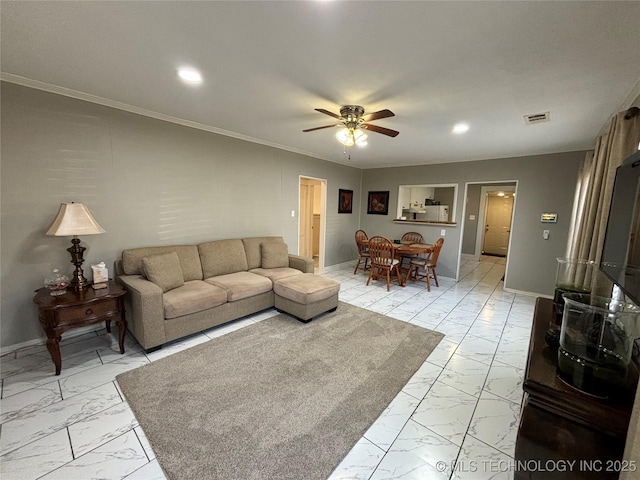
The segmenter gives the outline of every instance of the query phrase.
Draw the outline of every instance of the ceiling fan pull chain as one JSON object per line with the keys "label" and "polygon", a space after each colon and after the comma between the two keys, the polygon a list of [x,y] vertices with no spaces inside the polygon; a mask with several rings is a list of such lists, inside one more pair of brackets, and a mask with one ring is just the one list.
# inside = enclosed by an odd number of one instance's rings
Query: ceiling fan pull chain
{"label": "ceiling fan pull chain", "polygon": [[[345,145],[343,145],[343,155],[346,156],[347,156],[347,149],[348,147]],[[351,151],[349,147],[348,160],[350,161],[351,160],[350,151]]]}

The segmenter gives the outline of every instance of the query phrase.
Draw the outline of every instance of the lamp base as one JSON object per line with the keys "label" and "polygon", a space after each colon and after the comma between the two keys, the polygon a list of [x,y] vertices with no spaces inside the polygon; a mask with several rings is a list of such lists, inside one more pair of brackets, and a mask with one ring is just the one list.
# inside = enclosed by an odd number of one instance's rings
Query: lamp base
{"label": "lamp base", "polygon": [[84,261],[83,254],[86,249],[85,247],[80,246],[80,241],[76,235],[71,241],[73,245],[66,250],[70,253],[72,258],[71,263],[75,265],[75,269],[73,273],[73,277],[70,282],[68,287],[76,290],[81,290],[90,286],[91,282],[84,277],[83,270],[81,266]]}

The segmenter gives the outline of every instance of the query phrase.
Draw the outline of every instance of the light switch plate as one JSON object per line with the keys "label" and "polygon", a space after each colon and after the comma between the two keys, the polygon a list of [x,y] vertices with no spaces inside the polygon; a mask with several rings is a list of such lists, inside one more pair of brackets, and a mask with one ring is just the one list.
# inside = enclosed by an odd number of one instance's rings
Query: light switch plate
{"label": "light switch plate", "polygon": [[441,233],[440,234],[441,236],[445,236],[446,232],[445,229],[441,229]]}

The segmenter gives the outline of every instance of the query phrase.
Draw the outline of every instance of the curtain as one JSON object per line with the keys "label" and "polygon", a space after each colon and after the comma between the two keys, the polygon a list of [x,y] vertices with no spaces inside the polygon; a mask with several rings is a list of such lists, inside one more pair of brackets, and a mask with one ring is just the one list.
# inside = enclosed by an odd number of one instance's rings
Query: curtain
{"label": "curtain", "polygon": [[574,275],[577,285],[591,285],[591,292],[609,297],[612,286],[598,270],[610,206],[616,170],[628,156],[638,149],[640,138],[640,110],[637,106],[613,116],[607,130],[597,138],[593,154],[587,156],[579,176],[576,197],[579,203],[574,211],[575,223],[570,234],[567,250],[567,257],[571,260],[594,260],[595,268],[577,268]]}

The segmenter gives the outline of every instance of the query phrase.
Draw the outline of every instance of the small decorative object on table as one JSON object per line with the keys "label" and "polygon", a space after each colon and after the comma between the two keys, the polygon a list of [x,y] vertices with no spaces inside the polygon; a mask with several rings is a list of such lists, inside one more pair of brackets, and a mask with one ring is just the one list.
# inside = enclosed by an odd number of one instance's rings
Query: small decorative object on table
{"label": "small decorative object on table", "polygon": [[66,292],[66,288],[69,284],[69,278],[65,275],[61,273],[58,269],[54,269],[51,275],[47,276],[44,281],[44,286],[49,290],[51,296],[57,296],[62,295]]}
{"label": "small decorative object on table", "polygon": [[93,279],[93,284],[92,286],[94,290],[99,289],[106,288],[108,280],[108,270],[104,262],[98,263],[100,264],[92,265]]}

